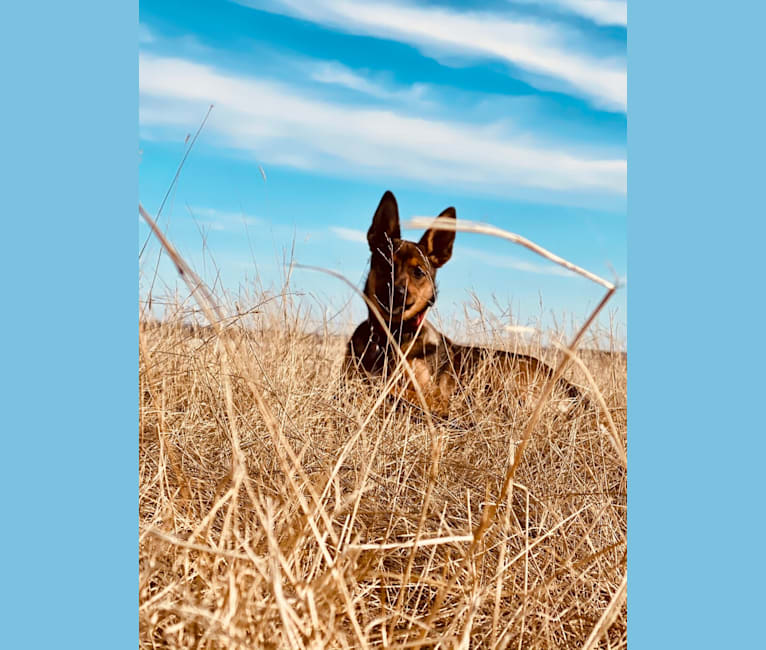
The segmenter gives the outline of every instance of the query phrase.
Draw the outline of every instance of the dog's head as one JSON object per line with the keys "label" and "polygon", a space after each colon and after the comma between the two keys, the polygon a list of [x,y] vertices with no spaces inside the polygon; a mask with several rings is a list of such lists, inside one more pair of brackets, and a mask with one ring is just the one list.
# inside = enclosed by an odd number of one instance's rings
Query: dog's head
{"label": "dog's head", "polygon": [[[456,231],[428,229],[417,243],[401,239],[397,201],[393,194],[388,190],[383,196],[373,218],[367,237],[371,252],[371,266],[365,289],[366,295],[375,305],[387,321],[393,324],[402,323],[411,323],[416,327],[420,325],[428,308],[435,303],[436,295],[436,271],[450,259]],[[456,212],[452,206],[442,211],[438,219],[456,220]]]}

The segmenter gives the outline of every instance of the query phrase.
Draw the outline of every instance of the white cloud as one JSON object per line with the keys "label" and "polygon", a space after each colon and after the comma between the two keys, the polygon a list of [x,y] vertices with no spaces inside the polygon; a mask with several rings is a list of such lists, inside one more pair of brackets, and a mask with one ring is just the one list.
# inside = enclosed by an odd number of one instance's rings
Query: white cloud
{"label": "white cloud", "polygon": [[138,40],[139,44],[144,45],[153,43],[156,40],[154,35],[150,29],[143,23],[139,23],[138,30]]}
{"label": "white cloud", "polygon": [[513,325],[506,325],[504,328],[505,331],[516,334],[526,336],[536,335],[541,332],[537,328],[529,326]]}
{"label": "white cloud", "polygon": [[384,174],[441,185],[453,185],[469,189],[482,189],[497,194],[512,195],[518,187],[617,195],[626,194],[626,161],[537,145],[529,135],[510,135],[500,123],[490,123],[480,126],[454,121],[424,119],[397,112],[319,100],[294,87],[270,81],[227,74],[212,67],[176,58],[166,58],[140,53],[140,121],[143,137],[179,137],[195,128],[210,103],[216,104],[206,128],[207,138],[214,134],[219,144],[253,154],[260,162],[334,173],[374,176]]}
{"label": "white cloud", "polygon": [[372,83],[340,63],[324,61],[316,64],[311,72],[311,78],[322,83],[326,83],[339,85],[368,94],[375,96],[379,96],[385,93],[381,87]]}
{"label": "white cloud", "polygon": [[212,230],[221,231],[257,225],[264,223],[261,219],[241,212],[227,211],[209,207],[191,206],[188,209],[189,214],[198,222],[206,226]]}
{"label": "white cloud", "polygon": [[[549,88],[551,78],[579,95],[587,97],[597,105],[625,112],[627,103],[627,73],[624,59],[597,58],[571,49],[567,44],[567,33],[555,24],[518,19],[498,13],[470,11],[461,12],[439,7],[420,7],[412,4],[361,2],[354,0],[270,0],[263,2],[252,0],[234,0],[241,4],[297,17],[352,33],[396,40],[416,46],[427,54],[499,59],[535,75],[531,82]],[[613,3],[597,0],[589,10],[587,0],[562,0],[561,4],[598,16],[607,16]]]}
{"label": "white cloud", "polygon": [[359,242],[367,244],[367,237],[365,232],[355,229],[336,226],[331,226],[330,229],[335,235],[341,239],[348,241],[359,243]]}
{"label": "white cloud", "polygon": [[537,264],[518,259],[513,257],[489,252],[488,251],[461,246],[459,252],[461,256],[472,258],[479,260],[484,264],[497,268],[503,268],[538,274],[568,277],[577,277],[575,274],[564,268],[553,264]]}
{"label": "white cloud", "polygon": [[308,76],[313,80],[321,83],[341,86],[379,99],[390,100],[403,100],[409,102],[423,102],[426,89],[425,84],[415,84],[406,89],[391,89],[382,81],[363,76],[339,62],[331,61],[320,61],[308,64]]}
{"label": "white cloud", "polygon": [[511,4],[517,3],[549,6],[578,15],[601,25],[610,25],[627,26],[627,2],[623,0],[511,0]]}

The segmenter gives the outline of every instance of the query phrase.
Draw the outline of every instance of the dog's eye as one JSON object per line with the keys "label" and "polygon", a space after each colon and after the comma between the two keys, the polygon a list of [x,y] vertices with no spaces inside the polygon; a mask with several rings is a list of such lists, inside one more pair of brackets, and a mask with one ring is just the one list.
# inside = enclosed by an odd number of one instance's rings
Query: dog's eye
{"label": "dog's eye", "polygon": [[424,278],[426,274],[424,270],[419,266],[415,266],[413,269],[413,273],[415,278],[419,279]]}

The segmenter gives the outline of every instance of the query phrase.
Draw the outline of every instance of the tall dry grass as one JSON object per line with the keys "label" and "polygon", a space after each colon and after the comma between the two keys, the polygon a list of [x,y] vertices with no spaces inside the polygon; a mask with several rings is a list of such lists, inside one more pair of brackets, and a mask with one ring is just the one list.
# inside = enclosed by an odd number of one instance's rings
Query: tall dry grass
{"label": "tall dry grass", "polygon": [[[161,321],[143,315],[140,326],[140,594],[140,643],[142,647],[208,648],[371,647],[621,648],[626,646],[626,471],[597,407],[563,417],[553,401],[545,406],[522,453],[518,445],[533,410],[519,405],[510,390],[488,394],[469,385],[447,420],[425,418],[419,406],[381,397],[378,389],[360,381],[341,379],[345,339],[309,324],[305,313],[288,298],[250,296],[236,305],[206,291],[202,299],[204,314],[181,301],[168,305]],[[589,374],[598,387],[623,447],[626,440],[626,356],[620,352],[583,351],[566,376],[584,386]],[[537,341],[520,347],[555,364],[564,354]],[[519,343],[500,331],[493,344],[519,349]],[[514,461],[516,466],[505,500],[497,502]]]}
{"label": "tall dry grass", "polygon": [[[473,394],[470,408],[458,409],[452,421],[437,421],[430,431],[417,407],[385,401],[371,414],[377,394],[368,384],[340,381],[344,341],[337,336],[309,334],[291,314],[274,311],[228,322],[222,333],[183,325],[181,312],[161,323],[142,323],[140,338],[140,628],[143,647],[361,647],[372,645],[543,647],[582,647],[609,607],[625,576],[626,476],[612,445],[587,414],[568,420],[550,408],[536,427],[515,476],[511,497],[477,548],[471,550],[471,538],[484,506],[497,495],[528,413],[498,395]],[[621,434],[625,435],[625,358],[622,354],[582,353],[586,364],[600,386]],[[624,646],[626,615],[621,605],[600,646]],[[264,418],[254,391],[272,412],[273,422]],[[220,338],[226,337],[236,355],[227,358]],[[548,358],[550,350],[531,350]]]}

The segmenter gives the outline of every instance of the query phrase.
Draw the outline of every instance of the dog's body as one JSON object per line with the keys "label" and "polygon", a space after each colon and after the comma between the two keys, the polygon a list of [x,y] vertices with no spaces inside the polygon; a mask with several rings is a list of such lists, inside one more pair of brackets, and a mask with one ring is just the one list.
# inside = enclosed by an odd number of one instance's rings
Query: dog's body
{"label": "dog's body", "polygon": [[[424,320],[426,312],[436,299],[435,275],[437,270],[450,259],[455,236],[455,230],[429,229],[417,243],[401,239],[397,203],[392,193],[386,192],[380,202],[367,236],[372,255],[370,271],[365,286],[364,294],[377,311],[380,317],[370,307],[368,319],[358,326],[348,344],[346,359],[347,372],[360,372],[366,377],[387,376],[400,360],[391,340],[404,352],[428,408],[436,414],[447,415],[453,397],[460,387],[470,383],[481,368],[491,364],[499,364],[502,377],[510,381],[518,399],[523,400],[553,374],[551,368],[533,356],[480,347],[456,344]],[[404,397],[417,404],[420,398],[406,374]],[[580,399],[580,392],[562,378],[558,383],[569,398]],[[454,220],[457,214],[451,206],[439,214],[439,219]]]}

